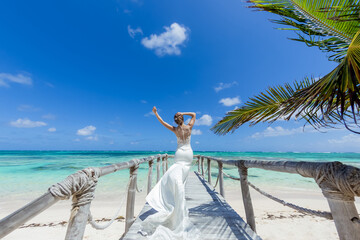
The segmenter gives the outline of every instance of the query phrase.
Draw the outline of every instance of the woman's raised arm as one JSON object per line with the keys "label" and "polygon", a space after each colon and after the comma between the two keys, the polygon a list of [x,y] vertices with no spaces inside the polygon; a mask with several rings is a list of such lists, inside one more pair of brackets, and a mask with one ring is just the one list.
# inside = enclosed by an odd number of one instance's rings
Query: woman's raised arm
{"label": "woman's raised arm", "polygon": [[192,117],[188,125],[192,128],[194,125],[196,118],[196,113],[192,112],[184,112],[180,114],[185,115],[187,115]]}
{"label": "woman's raised arm", "polygon": [[157,110],[155,106],[154,106],[152,110],[157,118],[161,124],[171,131],[173,132],[175,131],[175,127],[170,125],[170,124],[167,123],[163,120],[162,119],[157,112]]}

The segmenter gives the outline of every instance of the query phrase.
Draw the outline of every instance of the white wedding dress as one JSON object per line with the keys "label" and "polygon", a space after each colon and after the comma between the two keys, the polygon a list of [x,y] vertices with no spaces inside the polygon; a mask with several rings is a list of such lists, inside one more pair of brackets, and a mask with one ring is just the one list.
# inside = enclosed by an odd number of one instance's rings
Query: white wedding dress
{"label": "white wedding dress", "polygon": [[155,214],[148,216],[142,223],[140,233],[147,235],[147,239],[158,240],[165,240],[173,239],[178,240],[189,239],[194,240],[199,238],[200,234],[199,230],[191,223],[188,216],[189,212],[186,206],[185,193],[185,185],[193,160],[193,152],[190,143],[191,134],[184,139],[177,137],[178,146],[175,154],[174,163],[163,176],[146,197],[148,204],[157,211]]}

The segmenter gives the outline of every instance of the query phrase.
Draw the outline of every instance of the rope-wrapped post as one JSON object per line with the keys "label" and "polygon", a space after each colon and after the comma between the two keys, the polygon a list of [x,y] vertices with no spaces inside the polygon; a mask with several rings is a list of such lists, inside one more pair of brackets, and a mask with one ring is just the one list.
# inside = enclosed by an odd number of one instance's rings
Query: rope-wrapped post
{"label": "rope-wrapped post", "polygon": [[134,216],[135,198],[136,191],[137,177],[137,173],[139,166],[140,165],[136,165],[136,166],[130,168],[130,180],[127,198],[126,212],[125,225],[125,233],[127,233],[130,227],[133,223],[135,220]]}
{"label": "rope-wrapped post", "polygon": [[297,169],[298,173],[307,177],[313,177],[322,190],[323,194],[327,199],[337,230],[340,240],[356,240],[360,239],[360,227],[355,222],[359,217],[358,212],[354,203],[354,196],[360,196],[360,169],[350,166],[345,165],[339,162],[329,162],[331,163],[322,164],[315,168],[305,163]]}
{"label": "rope-wrapped post", "polygon": [[210,185],[211,183],[211,162],[210,158],[207,158],[208,172],[208,181]]}
{"label": "rope-wrapped post", "polygon": [[221,195],[225,198],[224,186],[223,171],[223,163],[220,161],[218,161],[218,167],[219,173],[218,171],[219,176],[218,174],[219,180],[219,191]]}
{"label": "rope-wrapped post", "polygon": [[155,161],[151,160],[148,162],[149,166],[148,175],[147,184],[148,182],[147,187],[147,194],[151,191],[152,187],[152,178],[153,162]]}
{"label": "rope-wrapped post", "polygon": [[157,163],[156,167],[157,171],[157,182],[159,182],[160,178],[160,163],[161,159],[159,156],[157,159]]}
{"label": "rope-wrapped post", "polygon": [[166,163],[166,172],[168,169],[169,164],[168,160],[168,156],[167,153],[165,157]]}
{"label": "rope-wrapped post", "polygon": [[204,158],[205,157],[201,156],[201,174],[204,178]]}
{"label": "rope-wrapped post", "polygon": [[199,156],[197,156],[198,162],[198,173],[200,173],[200,172],[201,160],[200,162],[201,157]]}
{"label": "rope-wrapped post", "polygon": [[162,158],[162,175],[164,175],[166,170],[166,158],[164,155]]}
{"label": "rope-wrapped post", "polygon": [[250,226],[254,232],[256,232],[256,228],[255,221],[254,212],[251,198],[250,193],[248,182],[248,169],[244,166],[244,162],[240,160],[237,164],[238,166],[238,170],[240,177],[240,182],[244,207],[246,216],[247,222]]}
{"label": "rope-wrapped post", "polygon": [[90,208],[91,202],[94,197],[94,193],[100,173],[100,170],[96,168],[87,168],[82,170],[81,170],[76,173],[69,176],[63,181],[54,185],[49,188],[49,192],[54,196],[60,199],[68,199],[72,195],[72,207],[71,214],[65,238],[65,240],[79,240],[83,239],[85,228],[89,218]]}

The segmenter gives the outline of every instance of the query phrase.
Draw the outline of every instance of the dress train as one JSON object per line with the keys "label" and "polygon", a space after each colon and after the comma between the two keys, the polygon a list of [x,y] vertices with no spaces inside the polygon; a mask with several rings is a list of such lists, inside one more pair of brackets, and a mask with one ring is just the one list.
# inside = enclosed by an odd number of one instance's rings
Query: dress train
{"label": "dress train", "polygon": [[174,163],[163,176],[146,197],[148,204],[158,212],[149,216],[142,222],[140,232],[147,235],[147,238],[153,240],[167,240],[171,239],[178,240],[183,240],[187,239],[195,240],[200,238],[200,232],[189,219],[189,211],[186,206],[185,193],[185,185],[191,166],[193,159],[193,152],[190,145],[190,136],[184,140],[178,138],[178,147],[175,154]]}

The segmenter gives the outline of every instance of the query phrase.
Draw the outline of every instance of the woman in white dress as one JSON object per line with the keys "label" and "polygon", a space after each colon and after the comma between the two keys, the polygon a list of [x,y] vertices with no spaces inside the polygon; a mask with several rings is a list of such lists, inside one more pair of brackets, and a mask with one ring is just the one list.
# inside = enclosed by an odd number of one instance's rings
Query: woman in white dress
{"label": "woman in white dress", "polygon": [[[158,212],[147,217],[142,223],[140,233],[147,235],[149,239],[189,239],[193,240],[198,238],[200,234],[196,228],[190,221],[188,215],[189,212],[186,206],[185,197],[185,185],[188,174],[192,165],[193,157],[193,152],[190,144],[191,132],[195,122],[196,114],[191,112],[176,113],[174,117],[175,123],[179,126],[175,127],[162,120],[157,111],[156,107],[153,107],[153,111],[160,123],[175,134],[177,138],[177,149],[175,154],[174,163],[163,176],[146,197],[148,204]],[[183,115],[188,115],[192,117],[188,125],[184,123]]]}

